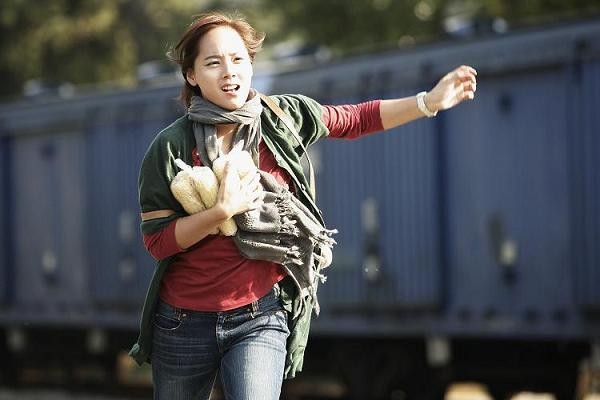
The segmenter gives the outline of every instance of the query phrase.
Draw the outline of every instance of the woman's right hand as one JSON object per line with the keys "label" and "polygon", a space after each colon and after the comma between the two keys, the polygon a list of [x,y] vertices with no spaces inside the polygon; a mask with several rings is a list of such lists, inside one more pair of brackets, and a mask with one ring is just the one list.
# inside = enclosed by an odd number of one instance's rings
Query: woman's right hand
{"label": "woman's right hand", "polygon": [[244,178],[240,180],[236,168],[228,161],[225,166],[223,177],[221,181],[218,193],[216,206],[222,209],[225,214],[228,218],[241,213],[258,208],[262,204],[263,192],[262,186],[260,183],[260,174],[257,172],[247,174]]}

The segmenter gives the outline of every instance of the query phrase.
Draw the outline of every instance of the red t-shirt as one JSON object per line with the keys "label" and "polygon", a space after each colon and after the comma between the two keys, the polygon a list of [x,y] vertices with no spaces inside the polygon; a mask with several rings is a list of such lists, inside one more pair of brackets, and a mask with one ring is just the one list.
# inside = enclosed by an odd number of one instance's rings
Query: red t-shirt
{"label": "red t-shirt", "polygon": [[[153,257],[159,260],[177,254],[173,262],[167,269],[161,283],[160,296],[163,301],[179,308],[202,311],[226,311],[248,304],[262,297],[278,282],[286,276],[285,272],[279,264],[263,261],[246,259],[239,252],[231,237],[220,235],[209,235],[190,248],[183,250],[177,245],[175,238],[175,221],[158,232],[143,236],[144,245]],[[323,121],[329,131],[329,137],[351,139],[383,129],[379,111],[380,101],[372,101],[355,105],[331,106],[323,106]],[[293,190],[292,179],[285,170],[277,164],[273,155],[262,140],[259,146],[259,168],[273,175],[279,183],[288,185]],[[200,165],[200,160],[195,150],[192,156],[195,165]]]}

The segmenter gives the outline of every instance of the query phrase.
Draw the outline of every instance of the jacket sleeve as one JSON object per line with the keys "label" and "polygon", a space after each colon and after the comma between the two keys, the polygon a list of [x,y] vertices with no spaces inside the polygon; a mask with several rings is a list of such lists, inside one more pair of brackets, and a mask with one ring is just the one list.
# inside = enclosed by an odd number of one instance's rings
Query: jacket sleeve
{"label": "jacket sleeve", "polygon": [[154,140],[147,151],[141,165],[138,182],[139,202],[142,215],[149,212],[165,210],[172,211],[169,216],[149,219],[142,218],[141,229],[143,234],[151,234],[163,229],[170,223],[180,217],[187,215],[170,190],[170,183],[177,173],[177,168],[174,162],[175,158],[181,158],[188,162],[184,156],[186,152],[171,138],[174,134],[167,134],[163,130]]}
{"label": "jacket sleeve", "polygon": [[[280,95],[271,97],[278,103],[280,107],[292,120],[297,131],[300,135],[303,141],[304,146],[307,147],[314,143],[318,140],[329,135],[329,131],[323,120],[323,107],[316,101],[306,96],[293,94],[294,95]],[[279,128],[285,130],[284,125],[282,121],[276,121]]]}

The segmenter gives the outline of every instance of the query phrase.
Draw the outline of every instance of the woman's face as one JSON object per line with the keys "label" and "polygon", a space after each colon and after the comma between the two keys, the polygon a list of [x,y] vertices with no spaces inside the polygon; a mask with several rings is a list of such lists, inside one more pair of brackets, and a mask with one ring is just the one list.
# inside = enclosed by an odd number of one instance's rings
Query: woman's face
{"label": "woman's face", "polygon": [[225,26],[221,26],[212,29],[203,36],[198,43],[199,50],[192,69],[188,70],[186,78],[190,85],[199,87],[203,97],[207,100],[227,110],[234,110],[240,108],[246,101],[248,97],[253,73],[253,69],[247,49],[240,35],[232,28]]}

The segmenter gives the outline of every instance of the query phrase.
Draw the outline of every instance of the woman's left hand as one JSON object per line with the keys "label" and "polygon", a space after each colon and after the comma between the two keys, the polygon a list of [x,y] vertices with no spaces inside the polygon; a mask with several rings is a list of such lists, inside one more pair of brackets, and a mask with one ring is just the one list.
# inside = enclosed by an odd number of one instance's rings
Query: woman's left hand
{"label": "woman's left hand", "polygon": [[469,66],[463,65],[446,74],[435,86],[432,90],[427,93],[424,99],[427,108],[432,111],[439,111],[451,108],[467,99],[472,100],[474,97],[476,89],[476,77],[477,73],[475,69]]}

